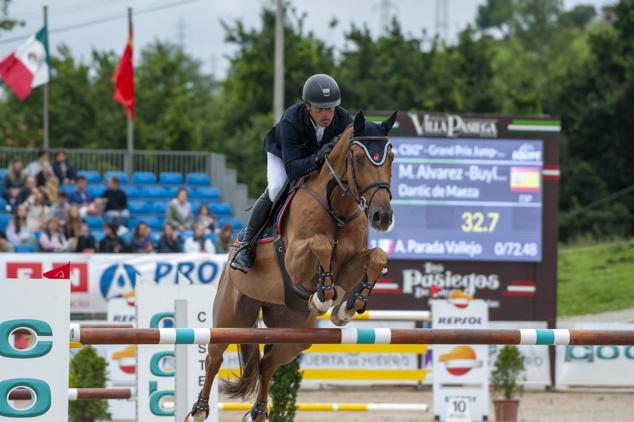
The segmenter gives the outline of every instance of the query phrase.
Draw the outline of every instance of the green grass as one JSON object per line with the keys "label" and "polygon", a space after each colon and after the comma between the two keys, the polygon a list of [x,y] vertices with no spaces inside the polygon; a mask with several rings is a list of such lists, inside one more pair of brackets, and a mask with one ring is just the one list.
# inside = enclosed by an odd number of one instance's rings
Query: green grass
{"label": "green grass", "polygon": [[634,308],[634,240],[626,240],[592,245],[576,246],[560,246],[558,265],[558,316],[566,316],[596,313],[630,308]]}

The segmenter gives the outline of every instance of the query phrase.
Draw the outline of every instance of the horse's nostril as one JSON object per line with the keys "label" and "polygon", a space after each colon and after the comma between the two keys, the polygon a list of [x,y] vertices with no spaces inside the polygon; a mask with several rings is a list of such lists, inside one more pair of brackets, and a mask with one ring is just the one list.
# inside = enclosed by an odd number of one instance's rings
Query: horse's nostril
{"label": "horse's nostril", "polygon": [[380,211],[376,211],[375,213],[374,211],[372,218],[374,223],[379,223],[381,220],[381,213]]}

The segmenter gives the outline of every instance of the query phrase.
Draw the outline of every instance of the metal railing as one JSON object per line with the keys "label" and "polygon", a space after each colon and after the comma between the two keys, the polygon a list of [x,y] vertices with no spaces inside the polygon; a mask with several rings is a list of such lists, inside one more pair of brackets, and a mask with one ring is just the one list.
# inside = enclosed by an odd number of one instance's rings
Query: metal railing
{"label": "metal railing", "polygon": [[[124,150],[82,149],[65,149],[66,157],[76,170],[96,170],[102,174],[107,171],[125,171],[130,178],[134,171],[148,171],[157,174],[161,172],[180,172],[184,175],[191,172],[202,172],[210,174],[211,170],[212,154],[207,152],[139,150],[135,151],[128,158],[128,152]],[[20,157],[26,164],[36,159],[38,149],[8,147],[0,147],[0,168],[7,168],[13,158]],[[50,150],[50,162],[54,162],[54,150]]]}

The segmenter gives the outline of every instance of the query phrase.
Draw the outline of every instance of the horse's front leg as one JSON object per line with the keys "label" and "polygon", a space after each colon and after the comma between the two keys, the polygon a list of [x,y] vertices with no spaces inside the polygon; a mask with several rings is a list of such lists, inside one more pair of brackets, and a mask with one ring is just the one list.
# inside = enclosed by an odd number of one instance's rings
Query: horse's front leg
{"label": "horse's front leg", "polygon": [[308,238],[295,241],[287,248],[286,265],[289,272],[294,281],[298,282],[314,278],[316,273],[319,280],[319,284],[317,292],[310,297],[309,304],[309,310],[318,315],[322,315],[328,311],[336,297],[336,292],[330,263],[333,250],[333,245],[326,235],[316,234]]}
{"label": "horse's front leg", "polygon": [[[330,320],[336,325],[343,326],[353,319],[355,313],[361,313],[365,310],[369,296],[377,280],[383,273],[388,261],[387,255],[381,248],[374,248],[359,253],[346,263],[341,272],[337,277],[339,284],[346,283],[342,286],[346,289],[346,294],[342,301],[333,309]],[[359,281],[355,286],[350,283],[355,281]]]}

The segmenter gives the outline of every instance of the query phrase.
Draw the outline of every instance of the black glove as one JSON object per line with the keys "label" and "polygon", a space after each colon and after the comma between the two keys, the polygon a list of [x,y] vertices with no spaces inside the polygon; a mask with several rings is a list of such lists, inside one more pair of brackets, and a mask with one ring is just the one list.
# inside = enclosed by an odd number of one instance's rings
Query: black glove
{"label": "black glove", "polygon": [[332,142],[328,142],[322,146],[316,154],[315,159],[315,161],[319,164],[323,164],[323,163],[328,155],[332,150],[334,147],[334,143]]}

